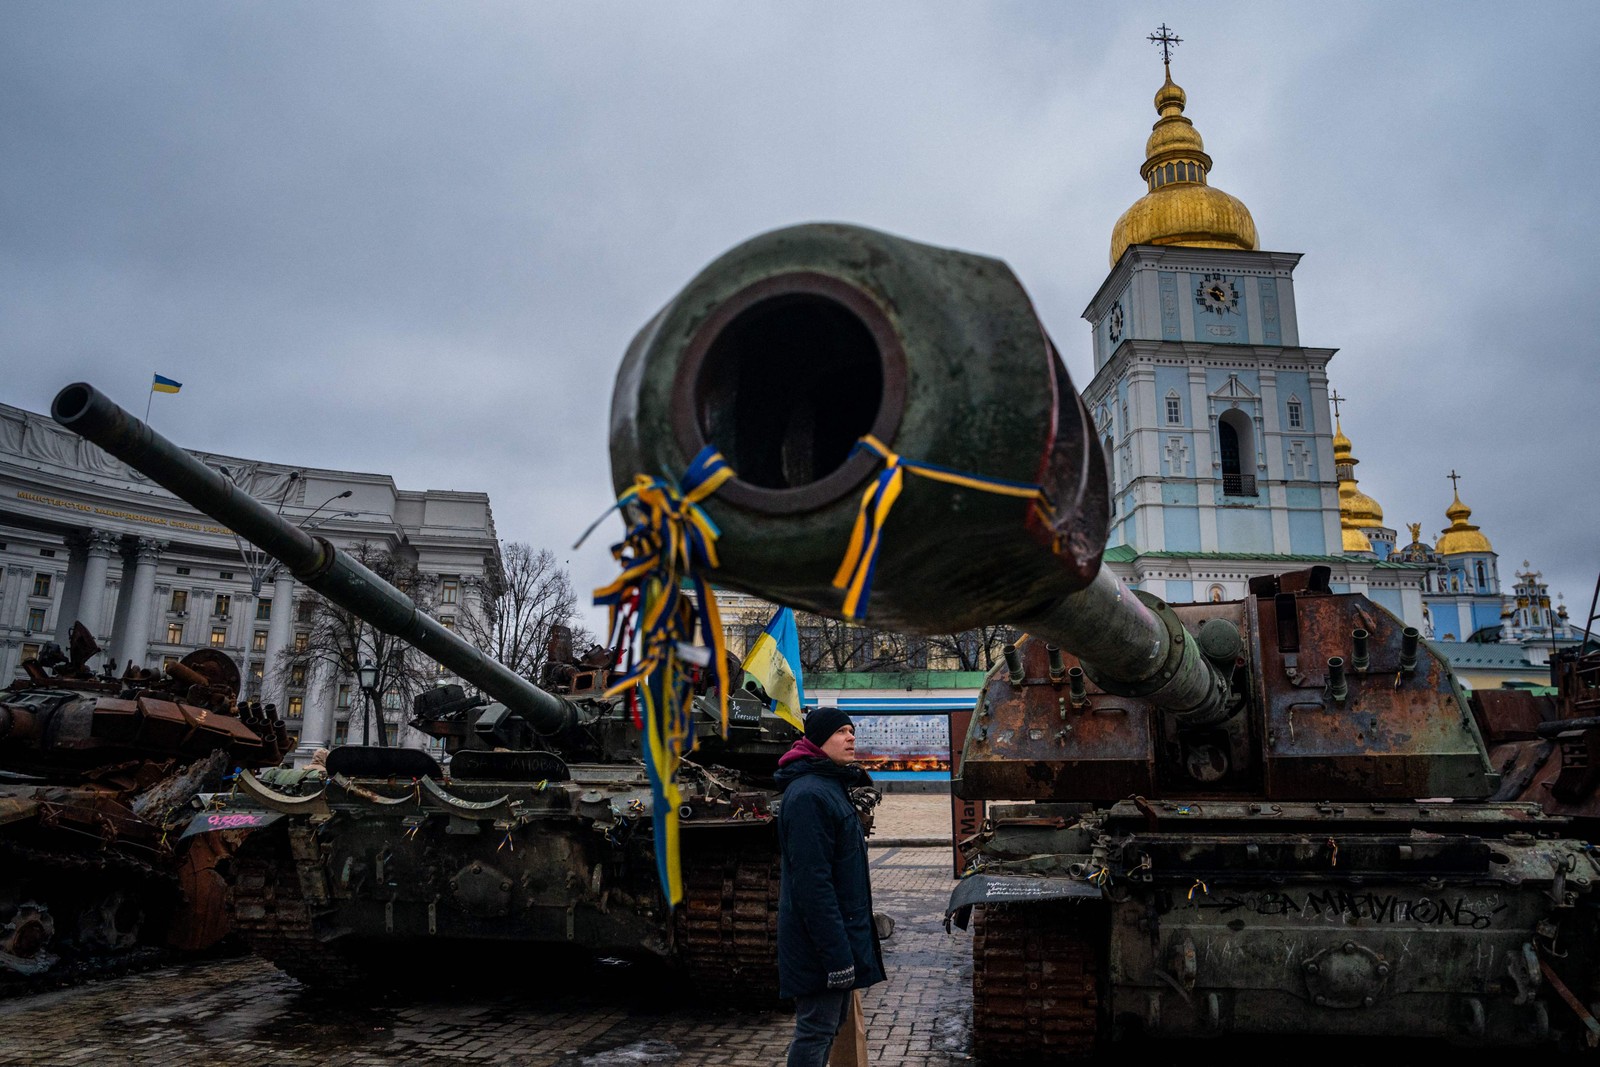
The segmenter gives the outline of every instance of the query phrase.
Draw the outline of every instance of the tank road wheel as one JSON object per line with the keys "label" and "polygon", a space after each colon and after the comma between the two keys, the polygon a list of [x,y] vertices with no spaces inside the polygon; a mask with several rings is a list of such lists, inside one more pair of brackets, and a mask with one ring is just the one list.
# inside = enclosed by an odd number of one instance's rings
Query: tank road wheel
{"label": "tank road wheel", "polygon": [[55,965],[59,957],[47,950],[54,939],[55,923],[47,908],[33,901],[27,901],[17,907],[7,921],[0,925],[0,969],[27,976],[42,974]]}
{"label": "tank road wheel", "polygon": [[777,852],[764,852],[686,855],[684,866],[685,895],[675,920],[678,961],[697,990],[709,991],[734,1007],[770,1008],[779,1000],[776,955],[778,905],[780,884]]}
{"label": "tank road wheel", "polygon": [[138,943],[140,930],[144,920],[143,909],[138,899],[120,889],[110,889],[86,905],[79,913],[77,926],[79,943],[88,949],[98,952],[127,952]]}
{"label": "tank road wheel", "polygon": [[361,993],[374,989],[372,970],[347,957],[339,945],[321,940],[317,934],[312,909],[304,898],[298,869],[286,835],[275,830],[250,834],[239,848],[232,865],[230,914],[233,926],[255,953],[310,988]]}
{"label": "tank road wheel", "polygon": [[1101,949],[1092,927],[1099,911],[1063,902],[1028,905],[985,905],[974,910],[973,961],[973,1032],[975,1052],[981,1057],[1034,1063],[1086,1057],[1093,1052],[1100,1034]]}

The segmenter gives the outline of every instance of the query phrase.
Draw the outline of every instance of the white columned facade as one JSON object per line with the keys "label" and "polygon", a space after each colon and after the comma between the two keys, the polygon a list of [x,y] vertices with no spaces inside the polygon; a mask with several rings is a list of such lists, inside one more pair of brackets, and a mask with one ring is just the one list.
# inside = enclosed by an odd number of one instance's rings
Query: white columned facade
{"label": "white columned facade", "polygon": [[87,556],[77,614],[82,623],[103,647],[109,635],[105,632],[105,606],[110,560],[118,542],[117,535],[101,530],[93,529],[88,532],[87,545]]}
{"label": "white columned facade", "polygon": [[[327,662],[319,660],[311,666],[302,720],[294,725],[299,729],[299,744],[295,752],[297,758],[308,757],[319,747],[330,747],[333,733],[335,693],[337,674]],[[286,709],[280,704],[279,716],[286,719]]]}
{"label": "white columned facade", "polygon": [[116,655],[121,662],[131,660],[138,666],[147,666],[152,622],[156,610],[155,595],[156,573],[159,556],[167,547],[167,542],[140,537],[133,544],[130,557],[133,566],[130,580],[125,566],[123,594],[129,605],[125,615],[122,631],[116,638]]}
{"label": "white columned facade", "polygon": [[69,553],[68,565],[58,606],[55,631],[55,641],[65,649],[68,644],[70,630],[78,615],[87,562],[87,541],[81,533],[75,532],[68,535],[65,541]]}
{"label": "white columned facade", "polygon": [[262,673],[261,701],[277,704],[280,708],[286,706],[284,676],[280,654],[288,647],[294,608],[293,598],[294,578],[285,568],[280,567],[276,570],[273,582],[272,607]]}

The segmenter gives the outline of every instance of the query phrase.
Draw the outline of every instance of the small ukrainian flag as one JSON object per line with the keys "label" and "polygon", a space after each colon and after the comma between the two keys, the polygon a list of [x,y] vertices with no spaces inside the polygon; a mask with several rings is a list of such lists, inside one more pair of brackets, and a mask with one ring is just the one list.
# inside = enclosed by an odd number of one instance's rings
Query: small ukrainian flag
{"label": "small ukrainian flag", "polygon": [[803,729],[801,714],[804,698],[797,628],[793,611],[786,607],[778,609],[745,658],[743,668],[761,684],[773,701],[773,711],[799,729]]}
{"label": "small ukrainian flag", "polygon": [[178,393],[183,384],[158,374],[154,374],[151,392]]}

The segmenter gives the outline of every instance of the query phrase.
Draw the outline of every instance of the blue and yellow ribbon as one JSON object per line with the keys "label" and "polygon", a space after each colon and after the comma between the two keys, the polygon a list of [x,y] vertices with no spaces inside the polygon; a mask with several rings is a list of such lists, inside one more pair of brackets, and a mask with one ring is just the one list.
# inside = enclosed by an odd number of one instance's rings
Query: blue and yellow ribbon
{"label": "blue and yellow ribbon", "polygon": [[882,528],[902,491],[905,473],[984,492],[1034,500],[1034,508],[1047,525],[1052,525],[1051,504],[1042,486],[961,472],[935,464],[904,459],[871,434],[861,438],[853,451],[866,450],[874,452],[884,460],[884,468],[863,493],[847,550],[832,583],[834,588],[846,590],[843,611],[851,620],[860,621],[865,618],[881,541]]}
{"label": "blue and yellow ribbon", "polygon": [[[717,681],[723,734],[727,732],[729,679],[720,618],[706,575],[718,565],[716,546],[720,531],[698,504],[735,474],[723,457],[709,445],[693,458],[681,481],[638,475],[616,504],[628,524],[625,538],[611,549],[624,571],[613,583],[595,591],[594,604],[608,606],[611,640],[627,647],[626,669],[605,695],[609,697],[628,692],[644,706],[639,722],[644,735],[643,755],[652,790],[656,856],[660,881],[670,906],[676,907],[683,895],[677,814],[683,800],[676,779],[683,758],[695,745],[692,678],[683,661],[705,655]],[[683,591],[685,578],[695,591],[693,602]],[[696,628],[704,645],[701,653],[694,652]]]}

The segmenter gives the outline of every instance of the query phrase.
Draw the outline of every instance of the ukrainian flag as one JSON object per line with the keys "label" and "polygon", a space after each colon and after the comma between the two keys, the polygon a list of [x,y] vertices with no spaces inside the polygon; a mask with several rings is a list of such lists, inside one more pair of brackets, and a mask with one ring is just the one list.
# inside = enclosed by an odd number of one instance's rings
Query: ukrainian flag
{"label": "ukrainian flag", "polygon": [[799,729],[803,729],[801,717],[804,697],[797,630],[793,610],[784,607],[778,609],[750,650],[743,663],[743,669],[761,684],[773,701],[773,711]]}
{"label": "ukrainian flag", "polygon": [[183,384],[158,374],[154,374],[151,392],[178,393]]}

